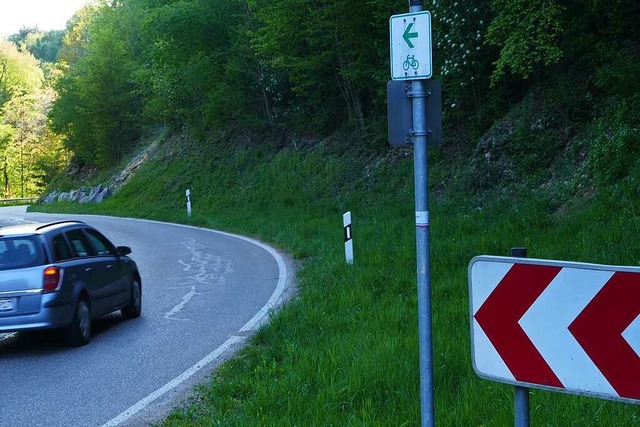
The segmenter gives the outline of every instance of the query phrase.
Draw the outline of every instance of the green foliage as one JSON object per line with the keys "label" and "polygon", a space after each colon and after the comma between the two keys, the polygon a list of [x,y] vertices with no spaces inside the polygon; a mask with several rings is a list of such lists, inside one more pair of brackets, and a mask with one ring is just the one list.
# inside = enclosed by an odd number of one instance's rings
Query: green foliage
{"label": "green foliage", "polygon": [[618,124],[613,126],[605,124],[604,120],[599,120],[592,129],[593,137],[589,151],[588,164],[589,168],[599,184],[610,184],[618,181],[626,176],[637,161],[637,157],[640,152],[640,129]]}
{"label": "green foliage", "polygon": [[89,26],[99,7],[98,3],[92,3],[87,4],[77,11],[71,19],[67,22],[67,26],[62,40],[62,44],[58,56],[58,60],[68,65],[76,64],[86,53],[86,49],[87,45],[90,41],[89,36]]}
{"label": "green foliage", "polygon": [[146,18],[142,31],[149,42],[151,67],[148,74],[151,82],[148,102],[146,106],[148,114],[161,118],[166,123],[179,127],[190,125],[201,130],[230,126],[237,122],[270,122],[270,101],[264,88],[266,75],[252,52],[248,31],[253,18],[250,11],[238,0],[226,0],[215,2],[203,2],[175,1],[145,9]]}
{"label": "green foliage", "polygon": [[28,51],[37,59],[44,62],[52,63],[56,62],[58,53],[62,45],[62,39],[64,32],[60,30],[55,30],[46,32],[42,32],[35,28],[24,28],[18,33],[8,38],[13,42],[23,51]]}
{"label": "green foliage", "polygon": [[588,159],[588,168],[599,184],[609,184],[614,183],[628,176],[631,171],[636,168],[637,157],[640,152],[640,129],[638,125],[640,121],[640,84],[637,79],[628,77],[640,74],[640,55],[631,48],[627,47],[614,57],[611,62],[600,69],[595,80],[596,87],[600,90],[607,92],[609,98],[600,108],[601,116],[590,125],[589,132],[590,145]]}
{"label": "green foliage", "polygon": [[[408,11],[406,1],[364,0],[356,5],[347,0],[227,0],[217,1],[169,0],[120,0],[92,3],[79,10],[66,26],[56,68],[46,67],[46,83],[52,82],[59,96],[50,114],[51,126],[80,164],[105,169],[130,151],[147,127],[170,126],[203,138],[224,129],[236,129],[248,135],[267,132],[285,144],[310,135],[328,136],[346,128],[384,149],[389,50],[388,16]],[[445,136],[456,146],[467,145],[466,150],[535,85],[547,84],[553,76],[579,65],[581,72],[569,71],[563,89],[553,102],[559,106],[517,127],[503,148],[515,175],[532,168],[545,168],[553,162],[554,152],[566,145],[578,119],[583,128],[589,128],[589,121],[611,113],[589,108],[577,94],[583,89],[588,97],[621,96],[623,92],[638,91],[630,77],[638,72],[632,61],[620,61],[619,50],[637,51],[639,7],[633,0],[538,0],[531,2],[520,0],[472,1],[466,2],[425,2],[433,16],[434,74],[443,84]],[[25,49],[50,46],[40,34],[26,28],[15,40]],[[619,121],[633,129],[634,99],[619,98],[629,117]],[[9,87],[0,74],[0,103],[10,98]],[[575,100],[580,108],[573,108],[564,98]],[[32,79],[27,74],[11,77]]]}
{"label": "green foliage", "polygon": [[[90,116],[130,105],[124,119],[118,118],[123,137],[114,138],[112,126],[103,123],[94,130],[100,140],[129,140],[140,133],[140,125],[168,125],[175,129],[185,128],[201,136],[221,129],[234,127],[283,134],[285,139],[310,134],[328,135],[345,127],[378,141],[383,139],[376,124],[385,119],[389,53],[388,16],[407,11],[404,1],[365,0],[356,6],[348,0],[229,0],[210,2],[183,0],[124,0],[83,7],[69,23],[59,57],[67,76],[57,88],[62,95],[59,104],[76,104],[56,107],[59,117],[53,116],[56,131],[64,133],[69,145],[86,162],[104,165],[113,154],[99,154],[105,159],[89,161],[86,153],[105,151],[93,149],[87,132]],[[469,2],[432,2],[426,5],[433,13],[434,74],[443,84],[446,135],[458,135],[470,139],[479,137],[514,103],[519,101],[531,83],[522,80],[539,80],[555,66],[568,66],[576,61],[595,71],[605,63],[603,37],[613,37],[622,44],[626,32],[637,32],[633,23],[637,12],[630,0],[615,0],[610,6],[602,0],[475,1]],[[119,63],[109,71],[119,74],[112,89],[113,105],[98,108],[89,101],[102,93],[91,74],[95,68],[101,82],[109,81],[97,56]],[[132,114],[140,116],[139,122],[131,118]]]}
{"label": "green foliage", "polygon": [[[50,157],[59,147],[54,136],[48,131],[46,115],[53,101],[53,91],[43,87],[43,72],[37,60],[27,51],[20,51],[14,43],[0,40],[0,192],[3,197],[24,197],[38,195],[46,184],[45,179],[58,173],[61,168],[60,162],[42,162],[45,158]],[[58,161],[64,159],[63,153],[59,153]]]}
{"label": "green foliage", "polygon": [[14,96],[35,91],[41,88],[43,83],[43,74],[36,60],[29,54],[20,52],[14,43],[2,40],[0,40],[0,107]]}
{"label": "green foliage", "polygon": [[91,43],[86,47],[86,51],[69,70],[64,77],[58,80],[55,86],[59,96],[51,113],[52,125],[55,131],[66,136],[65,142],[83,164],[106,167],[119,160],[125,153],[129,152],[141,134],[141,111],[140,86],[136,80],[137,66],[134,47],[128,44],[135,35],[136,28],[130,24],[134,18],[121,9],[109,7],[103,7],[97,11],[87,28],[91,35]]}
{"label": "green foliage", "polygon": [[347,121],[359,128],[363,126],[362,119],[384,108],[383,92],[388,75],[382,64],[388,63],[388,37],[387,20],[373,20],[391,11],[388,2],[372,1],[359,2],[355,12],[353,3],[345,0],[333,1],[289,0],[271,1],[253,1],[261,25],[257,31],[255,43],[260,54],[272,68],[285,71],[291,92],[281,94],[294,108],[289,107],[291,117],[286,123],[296,126],[304,116],[305,125],[310,118],[313,126],[323,131],[335,129],[335,123]]}
{"label": "green foliage", "polygon": [[558,41],[562,34],[562,22],[561,17],[564,7],[555,0],[492,0],[492,6],[496,14],[494,19],[489,26],[487,34],[487,42],[500,48],[500,56],[496,64],[496,68],[492,75],[492,82],[497,83],[505,74],[507,70],[518,77],[529,78],[541,67],[558,62],[562,56],[562,51],[558,45]]}
{"label": "green foliage", "polygon": [[[487,126],[486,121],[492,120],[494,116],[486,117],[488,103],[492,102],[488,96],[489,80],[494,62],[497,56],[495,50],[485,43],[487,28],[492,18],[491,9],[487,1],[469,1],[465,2],[435,2],[431,8],[434,22],[433,27],[434,61],[434,73],[444,84],[444,108],[447,118],[461,122],[468,121],[470,114],[475,114],[474,125],[481,128]],[[487,129],[477,130],[481,132]]]}

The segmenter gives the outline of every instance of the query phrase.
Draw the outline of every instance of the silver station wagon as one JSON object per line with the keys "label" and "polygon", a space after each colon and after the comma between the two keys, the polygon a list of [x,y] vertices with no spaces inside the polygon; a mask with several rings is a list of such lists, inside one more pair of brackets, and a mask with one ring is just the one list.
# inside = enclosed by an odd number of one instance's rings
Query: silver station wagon
{"label": "silver station wagon", "polygon": [[142,299],[141,280],[136,263],[128,257],[132,250],[126,246],[116,246],[94,228],[81,221],[60,221],[60,222],[28,224],[0,228],[0,332],[9,332],[58,328],[63,329],[66,342],[71,345],[84,345],[90,341],[92,319],[120,310],[124,318],[135,318],[140,316]]}

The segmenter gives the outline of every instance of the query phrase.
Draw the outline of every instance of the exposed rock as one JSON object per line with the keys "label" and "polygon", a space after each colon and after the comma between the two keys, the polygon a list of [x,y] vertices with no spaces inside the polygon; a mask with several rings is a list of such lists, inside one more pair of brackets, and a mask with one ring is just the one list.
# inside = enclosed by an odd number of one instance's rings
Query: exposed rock
{"label": "exposed rock", "polygon": [[64,202],[91,203],[100,203],[113,194],[112,192],[108,187],[104,187],[100,184],[92,188],[88,189],[84,187],[78,190],[74,190],[67,192],[62,192],[55,190],[43,198],[40,203],[44,204],[48,204],[55,201]]}
{"label": "exposed rock", "polygon": [[110,180],[109,187],[116,190],[126,184],[142,164],[153,156],[158,149],[160,138],[156,138],[152,143],[133,158],[121,172]]}
{"label": "exposed rock", "polygon": [[78,190],[74,190],[67,192],[62,192],[55,190],[43,197],[39,203],[44,204],[48,204],[57,201],[63,201],[81,203],[100,203],[109,197],[121,187],[126,184],[142,164],[149,159],[153,157],[158,150],[161,141],[164,137],[164,134],[159,134],[150,145],[146,147],[134,157],[118,175],[112,178],[106,187],[100,184],[90,189],[83,187]]}
{"label": "exposed rock", "polygon": [[58,190],[54,190],[54,191],[50,193],[43,198],[41,202],[43,204],[48,204],[53,202],[56,201],[60,193]]}
{"label": "exposed rock", "polygon": [[100,203],[105,199],[111,196],[112,194],[111,190],[107,187],[102,189],[98,194],[96,194],[94,201],[96,203]]}

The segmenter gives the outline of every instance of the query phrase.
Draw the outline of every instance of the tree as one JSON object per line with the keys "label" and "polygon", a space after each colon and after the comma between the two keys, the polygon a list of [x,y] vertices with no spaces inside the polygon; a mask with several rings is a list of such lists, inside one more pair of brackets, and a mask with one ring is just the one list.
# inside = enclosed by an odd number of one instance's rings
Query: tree
{"label": "tree", "polygon": [[53,130],[64,136],[66,146],[73,151],[80,163],[104,168],[110,166],[124,156],[140,136],[142,105],[136,75],[139,68],[136,62],[136,46],[131,43],[135,38],[136,25],[132,25],[132,19],[119,5],[105,6],[97,10],[89,22],[81,25],[88,42],[80,42],[73,51],[83,53],[76,57],[66,73],[54,86],[59,95],[50,114]]}
{"label": "tree", "polygon": [[62,39],[64,32],[60,30],[54,30],[46,32],[42,32],[35,28],[23,28],[16,34],[9,37],[9,40],[15,43],[18,47],[20,51],[28,51],[37,59],[44,62],[52,63],[56,62],[58,53],[62,45]]}
{"label": "tree", "polygon": [[562,56],[562,50],[559,46],[559,41],[563,28],[561,19],[564,7],[554,0],[493,0],[492,5],[496,14],[488,29],[487,40],[491,45],[500,46],[500,55],[491,79],[494,83],[501,79],[509,69],[514,75],[527,79],[531,76],[536,68],[558,62]]}
{"label": "tree", "polygon": [[82,57],[86,55],[86,47],[89,43],[89,27],[101,5],[94,3],[88,3],[76,12],[72,18],[68,22],[62,40],[62,45],[58,54],[58,60],[67,64],[76,64]]}
{"label": "tree", "polygon": [[15,44],[8,41],[0,40],[0,107],[6,102],[14,96],[19,96],[20,94],[32,92],[41,88],[43,83],[43,73],[38,64],[37,60],[31,55],[27,53],[19,52]]}
{"label": "tree", "polygon": [[[0,92],[2,99],[0,106],[0,170],[2,170],[2,187],[4,197],[18,196],[22,197],[37,195],[44,186],[43,178],[54,174],[62,168],[61,163],[56,163],[56,167],[44,174],[39,164],[43,156],[47,156],[59,146],[48,130],[46,114],[53,100],[54,95],[52,91],[43,86],[43,73],[37,60],[26,50],[20,52],[15,44],[10,42],[0,42]],[[64,153],[59,152],[58,161],[64,162]]]}

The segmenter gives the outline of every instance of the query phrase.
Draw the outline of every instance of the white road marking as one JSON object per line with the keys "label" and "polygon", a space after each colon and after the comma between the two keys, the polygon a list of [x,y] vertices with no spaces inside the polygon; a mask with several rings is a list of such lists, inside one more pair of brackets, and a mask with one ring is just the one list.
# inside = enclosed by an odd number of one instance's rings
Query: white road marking
{"label": "white road marking", "polygon": [[196,287],[192,285],[191,291],[182,297],[182,301],[165,314],[164,318],[172,320],[188,321],[189,319],[175,317],[175,315],[181,311],[188,302],[190,302],[193,297],[200,294],[196,291]]}
{"label": "white road marking", "polygon": [[[281,255],[273,248],[256,240],[242,236],[224,232],[192,226],[140,219],[128,218],[130,220],[159,224],[170,225],[204,231],[235,238],[246,241],[267,251],[274,259],[278,265],[279,276],[276,288],[267,302],[258,313],[241,328],[238,332],[245,332],[255,330],[271,309],[275,308],[276,304],[282,297],[289,280],[286,264]],[[232,336],[220,346],[176,378],[155,391],[100,427],[114,427],[128,420],[137,413],[162,396],[188,379],[200,370],[217,359],[235,344],[245,340],[247,338],[236,336]],[[96,216],[106,218],[114,218],[105,216]]]}
{"label": "white road marking", "polygon": [[159,398],[185,381],[219,357],[233,346],[247,338],[236,336],[232,336],[219,347],[199,361],[190,368],[174,379],[147,396],[132,406],[104,424],[100,427],[114,427],[126,421],[151,403]]}
{"label": "white road marking", "polygon": [[189,285],[194,282],[201,285],[206,285],[210,287],[213,285],[225,283],[227,275],[233,272],[231,265],[231,261],[219,256],[202,252],[205,246],[194,239],[186,239],[182,244],[188,251],[188,253],[191,257],[190,261],[186,262],[180,258],[178,261],[183,267],[183,271],[188,272],[193,272],[186,282],[183,282],[173,289],[178,289],[187,285],[190,290],[187,294],[183,296],[181,302],[165,313],[164,318],[171,320],[187,321],[190,319],[175,317],[196,295],[203,295],[203,293],[198,291],[196,285]]}

